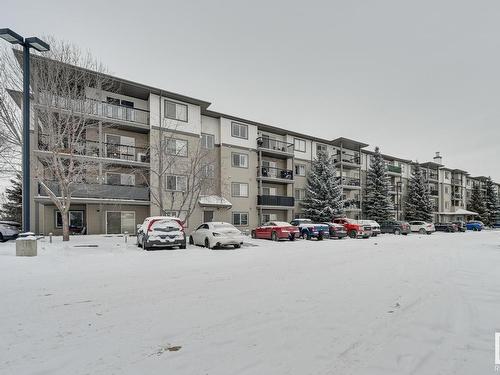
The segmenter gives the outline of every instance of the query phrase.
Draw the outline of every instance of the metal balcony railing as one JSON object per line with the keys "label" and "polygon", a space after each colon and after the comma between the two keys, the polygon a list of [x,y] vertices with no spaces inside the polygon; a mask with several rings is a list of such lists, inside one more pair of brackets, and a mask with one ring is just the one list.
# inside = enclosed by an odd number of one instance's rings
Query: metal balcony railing
{"label": "metal balcony railing", "polygon": [[[51,107],[85,115],[94,116],[147,125],[149,124],[149,111],[100,101],[89,98],[81,98],[75,99],[58,96],[49,96],[46,100]],[[40,103],[40,105],[45,105],[48,103]]]}
{"label": "metal balcony railing", "polygon": [[261,149],[282,152],[287,153],[291,153],[290,154],[294,152],[294,144],[278,140],[273,139],[266,137],[258,137],[257,140],[257,147]]}
{"label": "metal balcony railing", "polygon": [[257,167],[257,176],[259,177],[270,178],[280,179],[293,180],[293,171],[288,169],[283,169],[275,167],[270,167],[265,166],[261,167]]}
{"label": "metal balcony railing", "polygon": [[344,209],[349,210],[356,209],[360,209],[361,207],[361,203],[358,201],[353,200],[349,200],[344,202]]}
{"label": "metal balcony railing", "polygon": [[[115,199],[134,200],[149,201],[150,198],[149,193],[149,188],[145,185],[128,185],[108,184],[86,183],[73,184],[71,196],[77,198],[102,199]],[[56,196],[60,196],[60,190],[59,185],[55,182],[50,181],[46,183],[50,189]],[[38,192],[40,196],[48,196],[44,188],[39,184]]]}
{"label": "metal balcony railing", "polygon": [[257,205],[261,205],[274,206],[293,207],[295,203],[295,201],[294,197],[285,196],[267,195],[258,195],[257,198]]}
{"label": "metal balcony railing", "polygon": [[341,153],[339,150],[334,156],[334,162],[337,163],[341,162],[344,163],[357,164],[361,164],[361,160],[359,154],[346,152],[345,151]]}
{"label": "metal balcony railing", "polygon": [[[63,153],[99,157],[100,155],[100,145],[98,141],[88,140],[82,140],[70,148],[67,142],[59,142],[58,147],[55,147],[50,139],[50,136],[42,133],[39,137],[39,150],[46,151],[51,151],[57,148],[59,153]],[[132,161],[149,162],[149,150],[146,148],[128,145],[119,144],[107,142],[103,142],[102,145],[103,148],[102,157]]]}
{"label": "metal balcony railing", "polygon": [[360,180],[359,178],[351,177],[337,177],[337,179],[338,183],[344,186],[352,186],[359,187],[360,185]]}
{"label": "metal balcony railing", "polygon": [[456,178],[452,178],[451,181],[452,184],[455,185],[462,185],[462,181],[461,180]]}

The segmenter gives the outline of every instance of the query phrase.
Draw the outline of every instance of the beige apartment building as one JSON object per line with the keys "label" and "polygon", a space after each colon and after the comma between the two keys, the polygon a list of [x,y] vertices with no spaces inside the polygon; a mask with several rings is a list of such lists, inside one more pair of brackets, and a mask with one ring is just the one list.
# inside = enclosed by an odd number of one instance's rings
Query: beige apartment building
{"label": "beige apartment building", "polygon": [[[366,143],[341,137],[324,139],[210,110],[209,102],[110,76],[117,90],[110,92],[86,87],[86,97],[93,110],[79,156],[91,164],[87,174],[72,194],[70,225],[75,232],[82,231],[89,234],[135,233],[136,227],[149,215],[173,215],[185,219],[188,211],[192,211],[186,222],[189,231],[205,221],[227,221],[246,231],[268,220],[289,221],[293,218],[302,216],[301,201],[305,197],[306,176],[319,150],[334,156],[338,179],[343,189],[346,216],[353,218],[363,218],[363,192],[372,152]],[[457,208],[466,208],[471,187],[476,183],[483,184],[481,178],[471,178],[466,171],[445,168],[438,154],[432,162],[422,163],[434,204],[436,220],[447,220]],[[61,233],[61,215],[34,178],[31,182],[31,225],[37,233]],[[394,217],[400,219],[404,217],[403,197],[406,193],[413,163],[411,160],[383,154],[390,180]],[[204,188],[188,210],[181,203],[190,193],[189,171],[200,162],[212,183]],[[44,130],[32,123],[32,169],[39,168],[38,158],[46,152]],[[194,160],[191,156],[201,148],[206,157]],[[171,162],[164,162],[163,151]],[[52,188],[57,196],[57,185]]]}

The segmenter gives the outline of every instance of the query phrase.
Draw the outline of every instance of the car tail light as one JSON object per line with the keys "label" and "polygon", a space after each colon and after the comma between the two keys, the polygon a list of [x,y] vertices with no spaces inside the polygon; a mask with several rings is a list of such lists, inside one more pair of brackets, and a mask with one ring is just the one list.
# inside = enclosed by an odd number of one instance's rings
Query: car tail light
{"label": "car tail light", "polygon": [[147,232],[151,232],[152,230],[152,228],[151,228],[153,224],[159,220],[160,219],[152,219],[149,223],[147,228]]}
{"label": "car tail light", "polygon": [[428,224],[427,227],[427,228],[431,228],[432,226],[432,224]]}

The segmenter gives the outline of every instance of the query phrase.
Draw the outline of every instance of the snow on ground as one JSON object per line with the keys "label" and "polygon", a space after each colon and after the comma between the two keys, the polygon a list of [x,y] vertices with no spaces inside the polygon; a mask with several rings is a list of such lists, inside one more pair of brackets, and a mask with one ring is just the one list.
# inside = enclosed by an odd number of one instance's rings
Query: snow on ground
{"label": "snow on ground", "polygon": [[[14,242],[0,244],[0,374],[254,374],[485,374],[494,372],[494,331],[500,327],[500,232],[467,233],[399,236],[387,235],[366,240],[297,241],[276,243],[259,239],[238,250],[209,250],[192,246],[187,249],[145,252],[119,237],[90,236],[74,237],[70,243],[39,241],[39,256],[34,258],[15,257]],[[73,247],[77,244],[95,244],[99,247]]]}

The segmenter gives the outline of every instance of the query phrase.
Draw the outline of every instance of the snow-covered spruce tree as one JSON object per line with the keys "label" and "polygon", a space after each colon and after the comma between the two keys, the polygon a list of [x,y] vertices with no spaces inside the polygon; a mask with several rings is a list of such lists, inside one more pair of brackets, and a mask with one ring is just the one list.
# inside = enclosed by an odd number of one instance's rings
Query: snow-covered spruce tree
{"label": "snow-covered spruce tree", "polygon": [[303,208],[303,212],[312,220],[318,222],[324,222],[331,221],[334,216],[343,213],[343,206],[342,189],[339,185],[336,176],[336,170],[333,158],[324,152],[319,152],[316,158],[312,164],[312,168],[307,175],[307,183],[305,197],[301,204]]}
{"label": "snow-covered spruce tree", "polygon": [[366,190],[364,204],[365,215],[367,219],[374,220],[380,222],[388,220],[392,216],[390,211],[393,207],[389,194],[389,181],[385,162],[383,159],[378,147],[375,148],[375,153],[371,159],[370,166],[367,173],[366,184]]}
{"label": "snow-covered spruce tree", "polygon": [[22,217],[22,180],[21,176],[18,172],[16,176],[10,179],[11,186],[5,189],[5,201],[2,205],[1,210],[1,215],[2,219],[6,220],[15,221],[21,223]]}
{"label": "snow-covered spruce tree", "polygon": [[498,198],[496,192],[494,188],[494,183],[490,177],[488,177],[485,183],[486,189],[484,198],[485,208],[484,221],[485,225],[491,227],[495,224],[497,215],[498,203]]}
{"label": "snow-covered spruce tree", "polygon": [[482,220],[486,219],[484,218],[486,210],[485,205],[482,194],[480,188],[478,184],[475,184],[472,189],[470,201],[467,207],[468,210],[478,213],[477,214],[474,219]]}
{"label": "snow-covered spruce tree", "polygon": [[405,219],[408,221],[416,220],[429,222],[432,221],[432,204],[430,198],[426,181],[419,164],[415,163],[413,166],[412,175],[408,184],[408,193],[404,202],[405,212]]}

